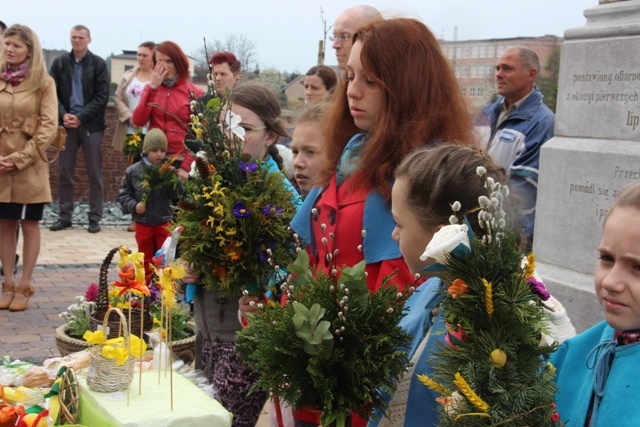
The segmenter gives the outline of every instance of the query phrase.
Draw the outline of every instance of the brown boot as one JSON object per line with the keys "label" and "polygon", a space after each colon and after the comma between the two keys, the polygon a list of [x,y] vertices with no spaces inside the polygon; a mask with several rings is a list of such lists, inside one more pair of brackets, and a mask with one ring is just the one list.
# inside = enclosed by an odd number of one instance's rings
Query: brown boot
{"label": "brown boot", "polygon": [[15,286],[2,283],[2,292],[0,295],[0,309],[5,310],[3,309],[8,309],[12,302],[14,298],[15,292]]}
{"label": "brown boot", "polygon": [[27,309],[29,299],[36,291],[30,286],[26,287],[15,287],[15,294],[13,300],[10,305],[9,308],[10,311],[23,311]]}

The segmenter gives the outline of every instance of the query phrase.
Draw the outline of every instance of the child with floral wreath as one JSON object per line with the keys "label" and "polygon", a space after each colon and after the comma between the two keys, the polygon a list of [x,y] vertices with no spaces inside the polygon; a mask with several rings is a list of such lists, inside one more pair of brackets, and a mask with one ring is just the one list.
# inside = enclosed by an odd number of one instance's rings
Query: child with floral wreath
{"label": "child with floral wreath", "polygon": [[640,356],[640,182],[625,187],[617,196],[604,221],[602,240],[598,249],[599,256],[594,278],[596,295],[603,309],[605,320],[566,342],[551,356],[551,362],[555,366],[558,391],[556,398],[558,413],[567,426],[601,426],[605,425],[628,426],[640,426],[640,415],[635,404],[640,390],[640,384],[637,379],[637,370]]}

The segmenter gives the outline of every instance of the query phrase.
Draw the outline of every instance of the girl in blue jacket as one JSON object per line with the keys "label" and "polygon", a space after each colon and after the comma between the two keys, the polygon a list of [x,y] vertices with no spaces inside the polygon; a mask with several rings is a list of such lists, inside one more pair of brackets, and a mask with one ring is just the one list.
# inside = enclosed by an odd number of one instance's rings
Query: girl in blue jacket
{"label": "girl in blue jacket", "polygon": [[636,377],[640,358],[640,182],[626,187],[618,195],[605,220],[602,238],[598,251],[599,259],[595,273],[595,292],[603,309],[605,320],[577,336],[564,342],[557,352],[553,354],[551,361],[556,368],[556,381],[559,389],[556,398],[557,409],[562,421],[568,426],[640,426],[640,412],[637,408],[640,394],[640,383]]}

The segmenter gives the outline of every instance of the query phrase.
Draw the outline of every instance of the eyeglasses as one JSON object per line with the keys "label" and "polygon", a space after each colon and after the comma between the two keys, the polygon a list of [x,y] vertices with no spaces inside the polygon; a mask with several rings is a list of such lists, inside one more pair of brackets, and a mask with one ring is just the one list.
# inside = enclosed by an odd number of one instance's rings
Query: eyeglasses
{"label": "eyeglasses", "polygon": [[341,33],[337,34],[333,34],[329,36],[329,40],[333,42],[334,41],[338,40],[341,42],[345,42],[351,39],[352,35],[347,33]]}

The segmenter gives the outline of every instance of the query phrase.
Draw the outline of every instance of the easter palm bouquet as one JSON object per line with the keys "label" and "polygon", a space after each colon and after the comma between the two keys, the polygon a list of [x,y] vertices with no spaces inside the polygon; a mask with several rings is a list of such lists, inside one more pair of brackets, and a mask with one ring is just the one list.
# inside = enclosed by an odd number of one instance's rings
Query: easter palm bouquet
{"label": "easter palm bouquet", "polygon": [[446,344],[440,345],[429,360],[435,372],[429,377],[417,372],[420,381],[440,395],[439,418],[441,426],[465,425],[470,426],[507,425],[548,426],[557,425],[559,418],[555,410],[554,397],[556,389],[553,379],[555,370],[546,360],[556,347],[546,345],[541,338],[547,327],[543,306],[549,295],[543,284],[534,277],[535,261],[532,253],[527,255],[519,249],[517,234],[506,229],[506,219],[503,203],[509,192],[507,188],[489,177],[484,167],[478,167],[477,174],[484,180],[488,195],[479,197],[478,206],[470,215],[477,215],[481,234],[475,236],[467,219],[458,218],[459,202],[452,204],[451,224],[439,230],[427,247],[422,259],[433,258],[436,262],[426,268],[437,274],[443,281],[441,310],[447,326]]}
{"label": "easter palm bouquet", "polygon": [[141,131],[138,131],[131,134],[127,135],[123,143],[123,147],[122,151],[129,165],[133,163],[134,159],[141,156],[142,152],[143,141],[143,137]]}
{"label": "easter palm bouquet", "polygon": [[288,301],[283,305],[258,304],[255,313],[250,316],[249,326],[237,334],[238,348],[248,364],[262,375],[255,386],[269,391],[290,404],[294,409],[313,408],[322,412],[322,425],[335,422],[338,427],[344,426],[347,414],[352,411],[366,419],[372,410],[386,406],[380,392],[395,390],[395,378],[402,374],[408,363],[406,353],[401,350],[410,337],[399,325],[405,301],[412,292],[414,287],[408,287],[402,292],[385,281],[376,292],[370,294],[365,279],[365,261],[351,267],[335,268],[329,273],[309,268],[309,260],[306,251],[300,251],[295,262],[287,267],[288,271],[295,274],[296,278],[282,285]]}
{"label": "easter palm bouquet", "polygon": [[178,203],[177,224],[184,227],[180,240],[181,256],[201,278],[205,288],[215,290],[225,296],[240,296],[244,290],[257,294],[281,280],[274,265],[285,265],[296,257],[293,238],[288,225],[296,211],[291,194],[284,184],[284,175],[269,168],[262,160],[254,161],[242,153],[241,143],[245,130],[240,126],[241,118],[232,112],[227,102],[215,97],[204,108],[194,99],[191,104],[192,111],[191,124],[193,139],[188,142],[190,146],[199,146],[191,179],[186,182],[185,199]]}

